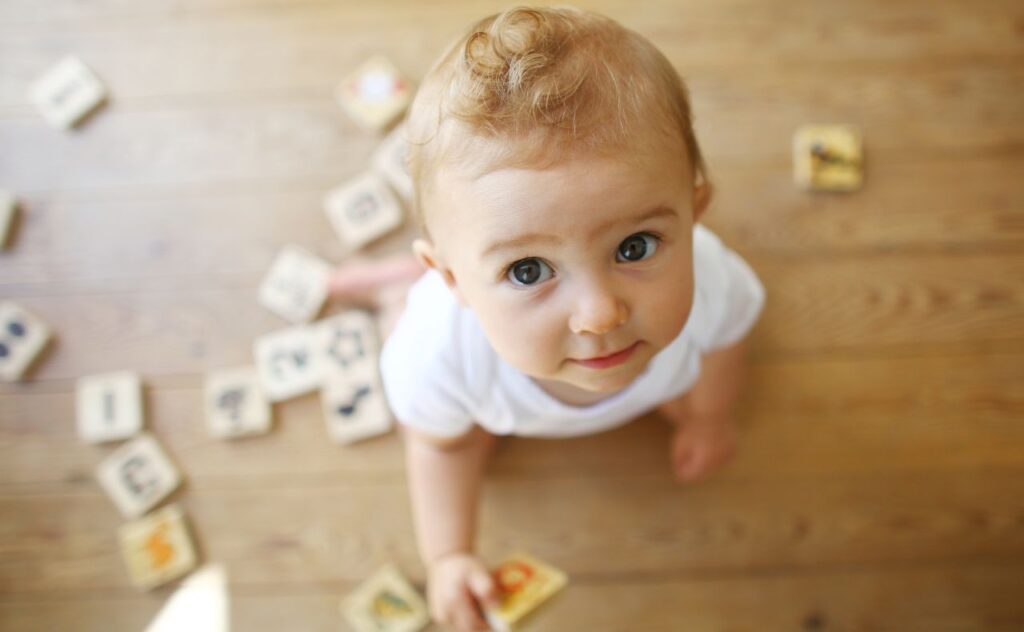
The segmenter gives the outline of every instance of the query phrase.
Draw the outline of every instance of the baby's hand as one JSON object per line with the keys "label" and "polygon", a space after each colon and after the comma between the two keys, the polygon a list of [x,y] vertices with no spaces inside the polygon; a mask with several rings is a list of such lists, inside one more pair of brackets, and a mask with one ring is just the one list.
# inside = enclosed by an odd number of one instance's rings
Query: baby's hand
{"label": "baby's hand", "polygon": [[481,608],[494,608],[501,604],[496,583],[485,565],[474,555],[467,553],[451,553],[436,560],[430,565],[427,591],[431,616],[436,622],[452,626],[460,632],[484,631],[490,629],[481,613]]}
{"label": "baby's hand", "polygon": [[730,460],[735,453],[737,434],[734,422],[728,418],[691,418],[677,422],[672,441],[671,454],[672,470],[678,480],[684,482],[700,479]]}

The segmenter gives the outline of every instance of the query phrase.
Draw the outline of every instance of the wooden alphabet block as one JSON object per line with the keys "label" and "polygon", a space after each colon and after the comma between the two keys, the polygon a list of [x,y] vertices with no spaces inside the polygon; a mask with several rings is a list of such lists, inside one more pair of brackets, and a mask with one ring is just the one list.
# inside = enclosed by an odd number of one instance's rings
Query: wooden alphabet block
{"label": "wooden alphabet block", "polygon": [[384,129],[403,113],[410,103],[413,95],[411,82],[403,76],[389,60],[381,56],[377,56],[368,60],[342,81],[335,91],[335,97],[342,108],[360,126],[371,131],[379,131]]}
{"label": "wooden alphabet block", "polygon": [[407,209],[412,210],[414,201],[414,183],[406,162],[408,151],[408,144],[405,134],[405,126],[401,125],[390,133],[375,151],[372,157],[372,167],[382,174],[395,191],[399,194]]}
{"label": "wooden alphabet block", "polygon": [[219,438],[229,438],[262,434],[269,432],[272,418],[270,405],[262,391],[258,372],[253,366],[211,372],[205,379],[205,408],[209,431],[212,436]]}
{"label": "wooden alphabet block", "polygon": [[321,390],[321,402],[329,435],[335,442],[350,443],[385,433],[392,428],[392,418],[387,405],[379,375],[379,347],[374,320],[369,313],[361,310],[351,310],[320,322],[316,326],[317,349],[321,355],[323,382]]}
{"label": "wooden alphabet block", "polygon": [[143,424],[142,384],[138,374],[128,371],[84,377],[78,380],[76,398],[77,420],[78,434],[82,440],[92,443],[99,443],[126,439],[141,431]]}
{"label": "wooden alphabet block", "polygon": [[517,554],[504,559],[493,572],[494,577],[502,597],[502,603],[497,609],[484,611],[485,616],[492,629],[501,632],[510,632],[518,626],[521,620],[562,589],[568,582],[568,576],[562,571],[526,554]]}
{"label": "wooden alphabet block", "polygon": [[180,577],[195,568],[197,559],[183,511],[176,505],[170,505],[141,519],[122,525],[119,530],[119,536],[122,554],[133,585],[142,590],[149,590]]}
{"label": "wooden alphabet block", "polygon": [[11,301],[0,302],[0,381],[16,381],[22,378],[46,346],[52,336],[51,328],[26,309]]}
{"label": "wooden alphabet block", "polygon": [[798,129],[794,137],[793,149],[794,155],[794,179],[797,185],[808,189],[832,191],[850,191],[860,188],[863,178],[863,157],[861,135],[856,127],[845,125],[807,125]]}
{"label": "wooden alphabet block", "polygon": [[9,191],[0,189],[0,250],[5,248],[9,239],[14,225],[17,212],[17,201],[14,195]]}
{"label": "wooden alphabet block", "polygon": [[29,97],[52,126],[63,129],[71,129],[88,114],[106,100],[107,96],[106,88],[95,74],[77,57],[66,57],[32,85]]}
{"label": "wooden alphabet block", "polygon": [[395,567],[388,565],[380,570],[342,601],[341,611],[350,626],[357,632],[418,632],[431,621],[424,599]]}
{"label": "wooden alphabet block", "polygon": [[321,377],[320,359],[316,351],[314,331],[312,326],[299,326],[270,333],[258,338],[254,344],[254,357],[262,388],[264,393],[271,402],[278,402],[313,391],[320,385]]}
{"label": "wooden alphabet block", "polygon": [[353,249],[357,249],[399,227],[404,219],[399,202],[382,177],[374,172],[368,172],[329,192],[325,200],[325,206],[328,218],[342,242]]}
{"label": "wooden alphabet block", "polygon": [[321,309],[327,296],[327,285],[331,267],[328,263],[298,247],[288,245],[279,252],[259,289],[260,302],[274,313],[296,324],[301,324],[314,319]]}
{"label": "wooden alphabet block", "polygon": [[97,477],[101,485],[111,497],[124,516],[131,518],[138,517],[156,505],[179,486],[182,478],[153,436],[144,433],[123,445],[102,461],[97,470]]}

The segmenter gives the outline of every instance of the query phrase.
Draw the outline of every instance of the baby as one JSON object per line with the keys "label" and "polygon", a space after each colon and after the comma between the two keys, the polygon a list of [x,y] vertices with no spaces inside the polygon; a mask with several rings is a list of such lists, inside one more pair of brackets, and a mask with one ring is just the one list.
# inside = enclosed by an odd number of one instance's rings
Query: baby
{"label": "baby", "polygon": [[[403,428],[418,545],[428,573],[428,599],[433,618],[461,630],[487,629],[479,609],[497,604],[495,586],[484,562],[474,555],[475,518],[482,473],[497,436],[566,437],[606,431],[655,408],[675,425],[670,453],[671,469],[681,482],[698,479],[729,459],[735,448],[733,414],[742,371],[745,337],[763,309],[764,289],[747,264],[698,222],[708,205],[712,190],[693,130],[686,88],[666,58],[648,40],[607,18],[574,9],[519,9],[482,19],[441,57],[425,78],[408,115],[409,167],[415,183],[423,237],[412,244],[415,257],[427,270],[411,288],[382,350],[381,371],[388,402]],[[336,295],[374,276],[368,269],[340,271],[334,282]],[[375,279],[420,276],[401,261],[392,261]]]}

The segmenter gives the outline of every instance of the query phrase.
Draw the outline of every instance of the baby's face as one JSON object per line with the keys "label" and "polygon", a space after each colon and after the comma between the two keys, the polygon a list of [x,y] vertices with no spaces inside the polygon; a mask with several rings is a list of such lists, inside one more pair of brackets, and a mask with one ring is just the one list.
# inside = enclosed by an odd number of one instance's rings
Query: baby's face
{"label": "baby's face", "polygon": [[435,217],[428,223],[435,243],[416,245],[429,264],[441,271],[459,300],[474,311],[491,345],[506,362],[538,381],[565,384],[590,392],[609,393],[622,389],[640,374],[651,358],[679,334],[689,315],[693,298],[692,244],[695,198],[684,158],[660,157],[645,164],[632,164],[605,157],[577,157],[542,170],[507,168],[474,177],[449,169],[439,174],[433,194]]}

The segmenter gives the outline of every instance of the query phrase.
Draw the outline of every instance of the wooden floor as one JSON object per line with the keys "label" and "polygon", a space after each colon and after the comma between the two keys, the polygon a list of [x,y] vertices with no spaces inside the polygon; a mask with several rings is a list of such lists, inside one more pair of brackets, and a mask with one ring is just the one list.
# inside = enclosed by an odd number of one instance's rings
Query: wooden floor
{"label": "wooden floor", "polygon": [[[572,585],[527,626],[533,631],[1023,630],[1024,620],[1024,5],[1019,0],[667,1],[583,1],[651,37],[683,72],[692,90],[698,133],[720,192],[706,222],[758,269],[768,289],[768,306],[754,336],[739,459],[708,483],[681,488],[668,477],[666,426],[652,417],[603,435],[568,441],[510,440],[503,444],[486,485],[480,550],[489,559],[523,548],[569,571]],[[411,533],[399,441],[393,436],[348,448],[329,445],[314,396],[279,405],[274,434],[230,444],[206,436],[198,390],[205,370],[249,362],[250,339],[284,324],[255,303],[255,289],[277,247],[293,241],[338,262],[345,256],[321,212],[323,192],[364,168],[377,140],[353,127],[331,99],[340,76],[372,53],[383,52],[418,79],[445,42],[473,20],[505,5],[467,1],[203,0],[0,0],[0,187],[17,191],[25,209],[13,248],[0,255],[0,294],[37,311],[59,331],[59,341],[28,383],[0,386],[0,629],[11,630],[139,631],[171,591],[137,594],[129,585],[117,551],[118,514],[91,474],[109,448],[83,445],[75,437],[72,401],[77,375],[133,367],[146,377],[149,424],[187,475],[180,494],[207,559],[228,565],[234,631],[342,630],[338,599],[385,561],[394,561],[419,583],[423,578]],[[790,184],[789,141],[803,122],[849,122],[864,128],[868,163],[865,189],[850,196],[809,195]],[[49,129],[26,100],[28,83],[66,53],[79,54],[111,86],[112,102],[74,134]],[[403,247],[396,237],[371,252]]]}

